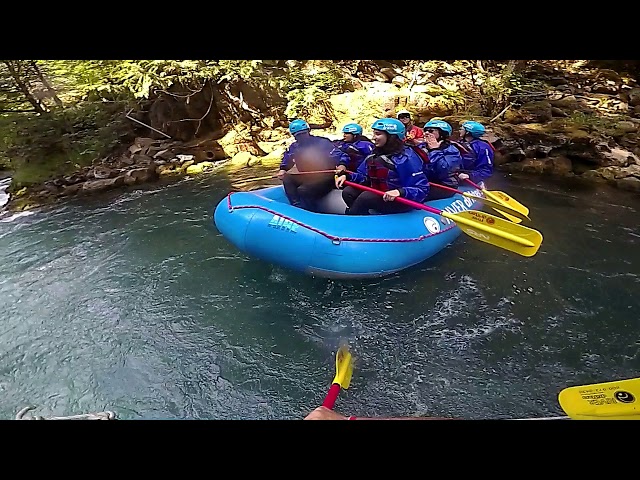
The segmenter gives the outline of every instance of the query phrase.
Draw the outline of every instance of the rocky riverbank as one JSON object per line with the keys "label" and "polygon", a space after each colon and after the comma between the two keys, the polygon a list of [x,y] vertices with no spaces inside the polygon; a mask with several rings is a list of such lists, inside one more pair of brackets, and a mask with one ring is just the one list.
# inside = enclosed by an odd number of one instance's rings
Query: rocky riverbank
{"label": "rocky riverbank", "polygon": [[[535,88],[518,93],[500,113],[491,118],[471,114],[468,102],[461,107],[464,97],[458,93],[474,90],[473,77],[456,69],[427,72],[410,71],[405,68],[386,66],[359,76],[353,71],[354,90],[330,96],[331,116],[308,120],[316,126],[314,133],[339,139],[341,125],[353,120],[367,128],[376,117],[393,116],[398,109],[405,108],[413,112],[415,124],[421,125],[433,117],[443,118],[451,123],[455,130],[462,120],[474,118],[487,126],[487,137],[496,147],[496,167],[498,171],[518,172],[576,178],[591,182],[602,182],[636,193],[640,192],[640,148],[637,144],[640,121],[640,87],[634,78],[606,69],[589,67],[578,62],[568,62],[564,69],[557,61],[546,66],[542,63],[529,73],[529,81]],[[23,210],[50,203],[66,197],[91,194],[125,186],[133,186],[168,178],[180,178],[186,175],[214,174],[222,164],[238,170],[259,164],[276,167],[286,147],[291,141],[284,121],[279,120],[269,105],[261,105],[260,92],[247,91],[244,96],[246,108],[256,112],[266,109],[260,123],[239,121],[230,128],[190,141],[168,139],[154,134],[155,129],[137,125],[137,132],[142,133],[127,150],[98,160],[72,174],[51,179],[42,184],[13,192],[6,207],[10,211]]]}

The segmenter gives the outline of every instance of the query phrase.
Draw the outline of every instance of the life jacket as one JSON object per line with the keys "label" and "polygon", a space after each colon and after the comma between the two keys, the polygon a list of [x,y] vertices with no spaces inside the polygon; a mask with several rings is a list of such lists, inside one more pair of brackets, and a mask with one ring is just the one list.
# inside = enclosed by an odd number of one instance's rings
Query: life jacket
{"label": "life jacket", "polygon": [[488,144],[495,154],[496,148],[488,141],[474,138],[467,144],[468,146],[455,142],[450,142],[453,144],[459,149],[463,160],[463,168],[468,170],[474,168],[477,160],[477,156],[471,145],[475,141],[480,140]]}
{"label": "life jacket", "polygon": [[421,148],[417,146],[413,145],[409,145],[418,155],[422,160],[425,164],[429,163],[429,158],[427,152],[426,152]]}
{"label": "life jacket", "polygon": [[450,144],[454,145],[459,151],[463,159],[465,155],[474,154],[474,152],[469,148],[463,144],[455,141],[449,140]]}
{"label": "life jacket", "polygon": [[369,178],[371,183],[371,187],[381,191],[385,192],[391,189],[388,184],[388,177],[391,170],[396,170],[395,164],[385,155],[369,155],[366,159],[367,171],[367,175]]}
{"label": "life jacket", "polygon": [[346,144],[342,150],[349,156],[350,160],[349,165],[348,163],[347,169],[352,171],[356,171],[363,158],[363,154],[352,144]]}
{"label": "life jacket", "polygon": [[348,143],[343,140],[335,140],[334,145],[340,150],[348,155],[350,160],[346,166],[348,170],[352,171],[356,171],[364,156],[357,148],[353,143]]}
{"label": "life jacket", "polygon": [[[474,155],[473,151],[462,144],[451,140],[448,142],[453,145],[458,149],[460,153],[463,158],[467,155]],[[414,151],[418,154],[425,164],[430,162],[429,161],[428,153],[421,148],[417,146],[411,145]]]}

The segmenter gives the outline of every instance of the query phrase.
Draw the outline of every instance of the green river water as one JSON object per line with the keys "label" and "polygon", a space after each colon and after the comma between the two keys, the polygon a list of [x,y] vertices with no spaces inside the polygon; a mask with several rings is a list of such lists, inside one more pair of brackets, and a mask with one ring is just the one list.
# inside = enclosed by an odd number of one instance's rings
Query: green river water
{"label": "green river water", "polygon": [[212,210],[231,188],[227,175],[219,174],[74,201],[27,215],[0,216],[0,418],[10,419],[24,406],[34,405],[36,415],[57,416],[112,410],[122,419],[300,419],[321,403],[335,373],[335,352],[341,342],[348,342],[356,361],[351,387],[339,395],[336,410],[360,416],[445,416],[472,419],[541,417],[564,415],[557,402],[558,393],[568,386],[640,377],[640,259],[639,196],[628,192],[554,182],[544,178],[496,175],[489,188],[506,192],[530,208],[531,225],[545,237],[537,256],[525,258],[462,235],[454,244],[423,264],[383,279],[338,281],[308,277],[246,257],[222,237],[212,223]]}

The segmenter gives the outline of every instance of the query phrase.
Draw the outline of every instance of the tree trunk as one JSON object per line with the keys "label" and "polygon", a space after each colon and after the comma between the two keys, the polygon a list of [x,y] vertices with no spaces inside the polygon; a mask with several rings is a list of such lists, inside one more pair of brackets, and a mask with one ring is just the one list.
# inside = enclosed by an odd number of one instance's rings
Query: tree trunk
{"label": "tree trunk", "polygon": [[15,61],[5,60],[4,62],[7,66],[10,73],[17,87],[25,96],[27,101],[34,106],[34,109],[39,113],[46,113],[48,110],[45,105],[32,95],[28,84],[28,80],[22,78],[20,74],[20,61]]}
{"label": "tree trunk", "polygon": [[33,59],[28,63],[33,70],[46,89],[50,96],[59,107],[63,107],[63,103],[57,95],[55,90],[51,86],[46,79],[44,75],[37,65],[35,61]]}

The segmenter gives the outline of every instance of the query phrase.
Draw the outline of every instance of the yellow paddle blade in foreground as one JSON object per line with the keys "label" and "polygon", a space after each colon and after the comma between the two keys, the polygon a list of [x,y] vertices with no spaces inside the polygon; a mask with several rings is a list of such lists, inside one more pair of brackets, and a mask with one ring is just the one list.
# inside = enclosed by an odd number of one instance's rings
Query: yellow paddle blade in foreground
{"label": "yellow paddle blade in foreground", "polygon": [[351,354],[349,351],[348,346],[341,346],[336,355],[336,375],[332,383],[335,384],[339,384],[342,389],[349,389],[353,371],[353,359]]}
{"label": "yellow paddle blade in foreground", "polygon": [[590,385],[570,387],[561,391],[558,397],[560,405],[567,415],[573,419],[593,420],[598,419],[631,419],[640,420],[640,378],[632,379]]}
{"label": "yellow paddle blade in foreground", "polygon": [[443,211],[441,215],[455,222],[464,233],[476,239],[530,258],[538,251],[543,239],[542,234],[536,230],[508,221],[481,211],[469,210],[453,214]]}
{"label": "yellow paddle blade in foreground", "polygon": [[513,210],[517,211],[527,217],[529,213],[529,209],[505,193],[500,191],[481,190],[490,199],[509,207]]}

